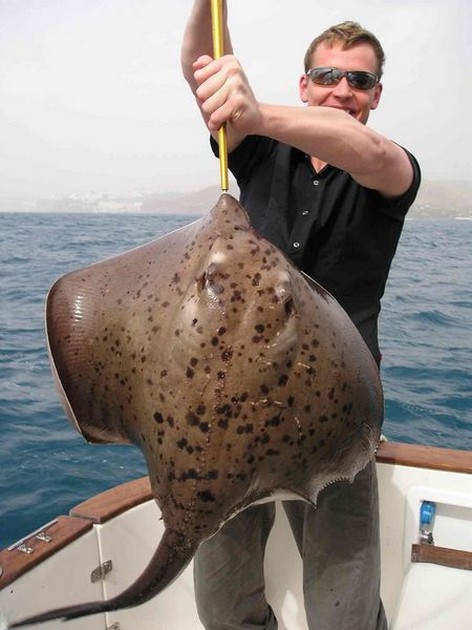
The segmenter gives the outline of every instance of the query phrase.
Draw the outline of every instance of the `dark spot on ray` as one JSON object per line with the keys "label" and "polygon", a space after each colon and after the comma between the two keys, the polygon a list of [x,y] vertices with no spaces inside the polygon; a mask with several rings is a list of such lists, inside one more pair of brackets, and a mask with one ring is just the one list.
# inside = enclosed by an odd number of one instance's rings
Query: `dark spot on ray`
{"label": "dark spot on ray", "polygon": [[275,416],[265,421],[265,423],[264,423],[266,427],[271,426],[276,427],[280,425],[282,421],[281,417],[279,416]]}
{"label": "dark spot on ray", "polygon": [[231,349],[227,349],[225,350],[224,350],[221,356],[222,360],[225,362],[229,362],[233,356],[233,352]]}
{"label": "dark spot on ray", "polygon": [[193,426],[199,426],[200,422],[200,419],[192,412],[188,412],[186,417],[188,425]]}
{"label": "dark spot on ray", "polygon": [[153,416],[154,420],[159,424],[162,424],[164,421],[164,419],[161,413],[159,412],[155,412]]}
{"label": "dark spot on ray", "polygon": [[287,384],[288,380],[288,376],[284,374],[279,377],[279,383],[278,381],[279,386],[284,386]]}
{"label": "dark spot on ray", "polygon": [[215,502],[216,500],[215,496],[214,495],[211,491],[212,490],[204,490],[198,492],[197,495],[203,502]]}
{"label": "dark spot on ray", "polygon": [[197,470],[193,469],[188,469],[186,472],[181,474],[180,480],[184,481],[189,479],[198,480],[199,476]]}
{"label": "dark spot on ray", "polygon": [[255,273],[252,279],[252,285],[255,286],[259,286],[261,279],[261,274],[259,273]]}

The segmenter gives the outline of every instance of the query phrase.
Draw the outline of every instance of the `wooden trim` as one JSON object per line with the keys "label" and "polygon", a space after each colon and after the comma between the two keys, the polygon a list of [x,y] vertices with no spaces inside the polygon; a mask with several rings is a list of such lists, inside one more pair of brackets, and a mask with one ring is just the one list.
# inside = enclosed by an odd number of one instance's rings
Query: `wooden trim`
{"label": "wooden trim", "polygon": [[[93,524],[82,519],[77,519],[66,516],[59,516],[56,520],[11,546],[0,551],[0,590],[51,556],[77,539],[92,528]],[[43,532],[52,539],[48,542],[37,538],[38,534]],[[33,551],[29,553],[22,552],[19,548],[21,544]]]}
{"label": "wooden trim", "polygon": [[412,544],[411,560],[415,563],[430,563],[465,570],[472,570],[472,552],[447,548],[424,544]]}
{"label": "wooden trim", "polygon": [[153,499],[149,478],[147,476],[136,480],[125,483],[97,495],[75,506],[70,512],[70,516],[85,519],[97,524],[101,524],[115,517],[140,504]]}
{"label": "wooden trim", "polygon": [[386,441],[381,443],[378,451],[376,457],[378,463],[392,464],[454,472],[472,474],[472,451],[455,450],[422,445],[406,444]]}

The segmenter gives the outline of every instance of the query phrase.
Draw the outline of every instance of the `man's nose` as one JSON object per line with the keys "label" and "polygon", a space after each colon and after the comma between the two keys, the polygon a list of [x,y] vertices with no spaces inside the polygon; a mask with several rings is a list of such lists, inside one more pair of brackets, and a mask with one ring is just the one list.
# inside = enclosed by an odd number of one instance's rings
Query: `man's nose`
{"label": "man's nose", "polygon": [[348,82],[347,77],[343,77],[333,89],[333,93],[337,96],[341,98],[346,98],[352,96],[352,89]]}

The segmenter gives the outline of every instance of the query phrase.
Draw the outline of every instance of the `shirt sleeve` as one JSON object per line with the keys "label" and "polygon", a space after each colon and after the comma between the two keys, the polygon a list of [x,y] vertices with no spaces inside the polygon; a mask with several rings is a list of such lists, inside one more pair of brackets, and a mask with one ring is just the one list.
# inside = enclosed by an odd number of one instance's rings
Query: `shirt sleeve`
{"label": "shirt sleeve", "polygon": [[421,171],[417,160],[411,153],[402,147],[406,153],[413,167],[413,179],[409,189],[401,196],[393,198],[386,198],[376,191],[371,191],[371,195],[375,198],[375,204],[377,209],[382,212],[397,219],[403,219],[416,198],[421,182]]}

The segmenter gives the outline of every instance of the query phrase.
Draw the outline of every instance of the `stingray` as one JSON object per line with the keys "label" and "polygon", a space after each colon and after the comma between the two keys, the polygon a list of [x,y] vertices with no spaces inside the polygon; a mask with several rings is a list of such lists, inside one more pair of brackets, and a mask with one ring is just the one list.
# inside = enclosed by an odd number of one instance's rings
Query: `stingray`
{"label": "stingray", "polygon": [[282,252],[255,232],[243,207],[229,194],[223,194],[211,212],[193,223],[128,252],[65,275],[52,286],[46,304],[46,329],[53,372],[69,419],[87,441],[95,443],[133,443],[141,449],[145,457],[154,496],[162,515],[166,530],[151,560],[139,579],[114,599],[53,610],[9,626],[15,627],[61,617],[67,619],[141,604],[159,593],[183,571],[201,543],[213,535],[230,518],[255,503],[285,495],[316,504],[318,494],[331,483],[353,479],[372,459],[379,442],[383,413],[383,399],[378,368],[357,329],[340,305],[325,289],[295,267]]}

